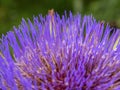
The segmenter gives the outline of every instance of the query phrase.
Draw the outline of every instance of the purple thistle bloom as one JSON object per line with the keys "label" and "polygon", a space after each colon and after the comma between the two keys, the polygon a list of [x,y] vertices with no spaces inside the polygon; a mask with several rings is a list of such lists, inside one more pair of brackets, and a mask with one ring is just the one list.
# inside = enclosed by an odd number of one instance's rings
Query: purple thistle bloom
{"label": "purple thistle bloom", "polygon": [[39,16],[34,18],[32,23],[29,19],[26,22],[23,18],[21,25],[18,28],[14,27],[14,31],[8,32],[6,36],[2,36],[0,44],[0,89],[5,90],[63,90],[120,90],[120,30],[117,30],[110,35],[112,29],[107,24],[106,28],[103,22],[98,22],[91,16],[84,16],[82,19],[80,15],[73,16],[71,12],[67,18],[67,15],[63,15],[61,19],[58,14],[54,14],[53,18],[49,13],[46,17]]}

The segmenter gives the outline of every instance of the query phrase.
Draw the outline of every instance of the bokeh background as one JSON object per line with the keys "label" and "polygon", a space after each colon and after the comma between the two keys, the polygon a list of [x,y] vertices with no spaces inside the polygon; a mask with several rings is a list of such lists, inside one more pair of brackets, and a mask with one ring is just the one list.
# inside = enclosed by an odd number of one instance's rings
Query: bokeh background
{"label": "bokeh background", "polygon": [[35,16],[36,16],[40,14],[45,15],[48,13],[48,10],[52,9],[52,8],[61,15],[63,14],[66,9],[67,12],[72,11],[74,15],[75,14],[79,12],[82,15],[86,15],[91,14],[98,20],[104,21],[108,23],[110,23],[111,26],[114,27],[120,28],[120,0],[0,0],[0,36],[1,36],[3,32],[4,34],[8,31],[13,29],[13,26],[18,26],[20,23],[22,18],[28,18],[32,19],[34,15]]}

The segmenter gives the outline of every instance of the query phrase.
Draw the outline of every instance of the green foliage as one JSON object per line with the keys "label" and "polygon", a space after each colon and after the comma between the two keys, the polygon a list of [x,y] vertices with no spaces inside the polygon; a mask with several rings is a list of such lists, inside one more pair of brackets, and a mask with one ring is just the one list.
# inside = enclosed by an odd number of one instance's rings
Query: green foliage
{"label": "green foliage", "polygon": [[120,0],[0,0],[0,36],[2,33],[6,33],[8,30],[12,30],[12,29],[14,25],[16,26],[20,24],[21,20],[22,17],[27,18],[32,18],[34,14],[36,16],[40,14],[41,12],[44,16],[45,15],[49,12],[47,11],[53,8],[56,11],[61,15],[64,13],[64,10],[69,11],[71,11],[75,13],[79,12],[84,15],[85,14],[91,14],[96,18],[99,20],[103,20],[107,22],[113,23],[116,25],[114,26],[120,27]]}

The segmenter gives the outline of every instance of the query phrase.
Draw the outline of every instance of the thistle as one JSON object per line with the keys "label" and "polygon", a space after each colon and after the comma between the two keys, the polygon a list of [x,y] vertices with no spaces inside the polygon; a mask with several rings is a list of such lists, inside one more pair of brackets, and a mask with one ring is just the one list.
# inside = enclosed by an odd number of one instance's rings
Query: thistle
{"label": "thistle", "polygon": [[106,25],[102,22],[97,21],[91,16],[86,16],[82,17],[78,14],[73,16],[71,12],[67,18],[66,14],[61,17],[57,13],[53,14],[49,14],[44,17],[40,14],[38,17],[34,17],[32,22],[29,18],[26,22],[23,18],[21,23],[18,28],[14,27],[14,30],[7,33],[7,35],[2,35],[2,38],[0,40],[0,89],[5,90],[119,90],[120,88],[120,31],[118,29],[111,34],[111,29],[109,25]]}

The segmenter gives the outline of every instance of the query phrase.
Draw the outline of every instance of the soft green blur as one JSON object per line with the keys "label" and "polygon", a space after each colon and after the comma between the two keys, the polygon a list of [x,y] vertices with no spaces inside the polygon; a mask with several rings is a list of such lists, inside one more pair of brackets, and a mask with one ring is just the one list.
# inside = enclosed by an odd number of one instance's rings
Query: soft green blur
{"label": "soft green blur", "polygon": [[75,14],[79,12],[80,13],[83,15],[93,14],[92,15],[99,20],[103,21],[108,22],[113,26],[116,27],[120,27],[120,0],[0,0],[0,36],[3,32],[5,34],[8,30],[12,30],[13,28],[13,26],[18,26],[20,23],[23,16],[25,19],[30,18],[30,19],[34,16],[38,16],[40,14],[46,15],[48,12],[48,10],[52,9],[52,8],[61,15],[63,14],[66,9],[67,12],[71,11]]}

